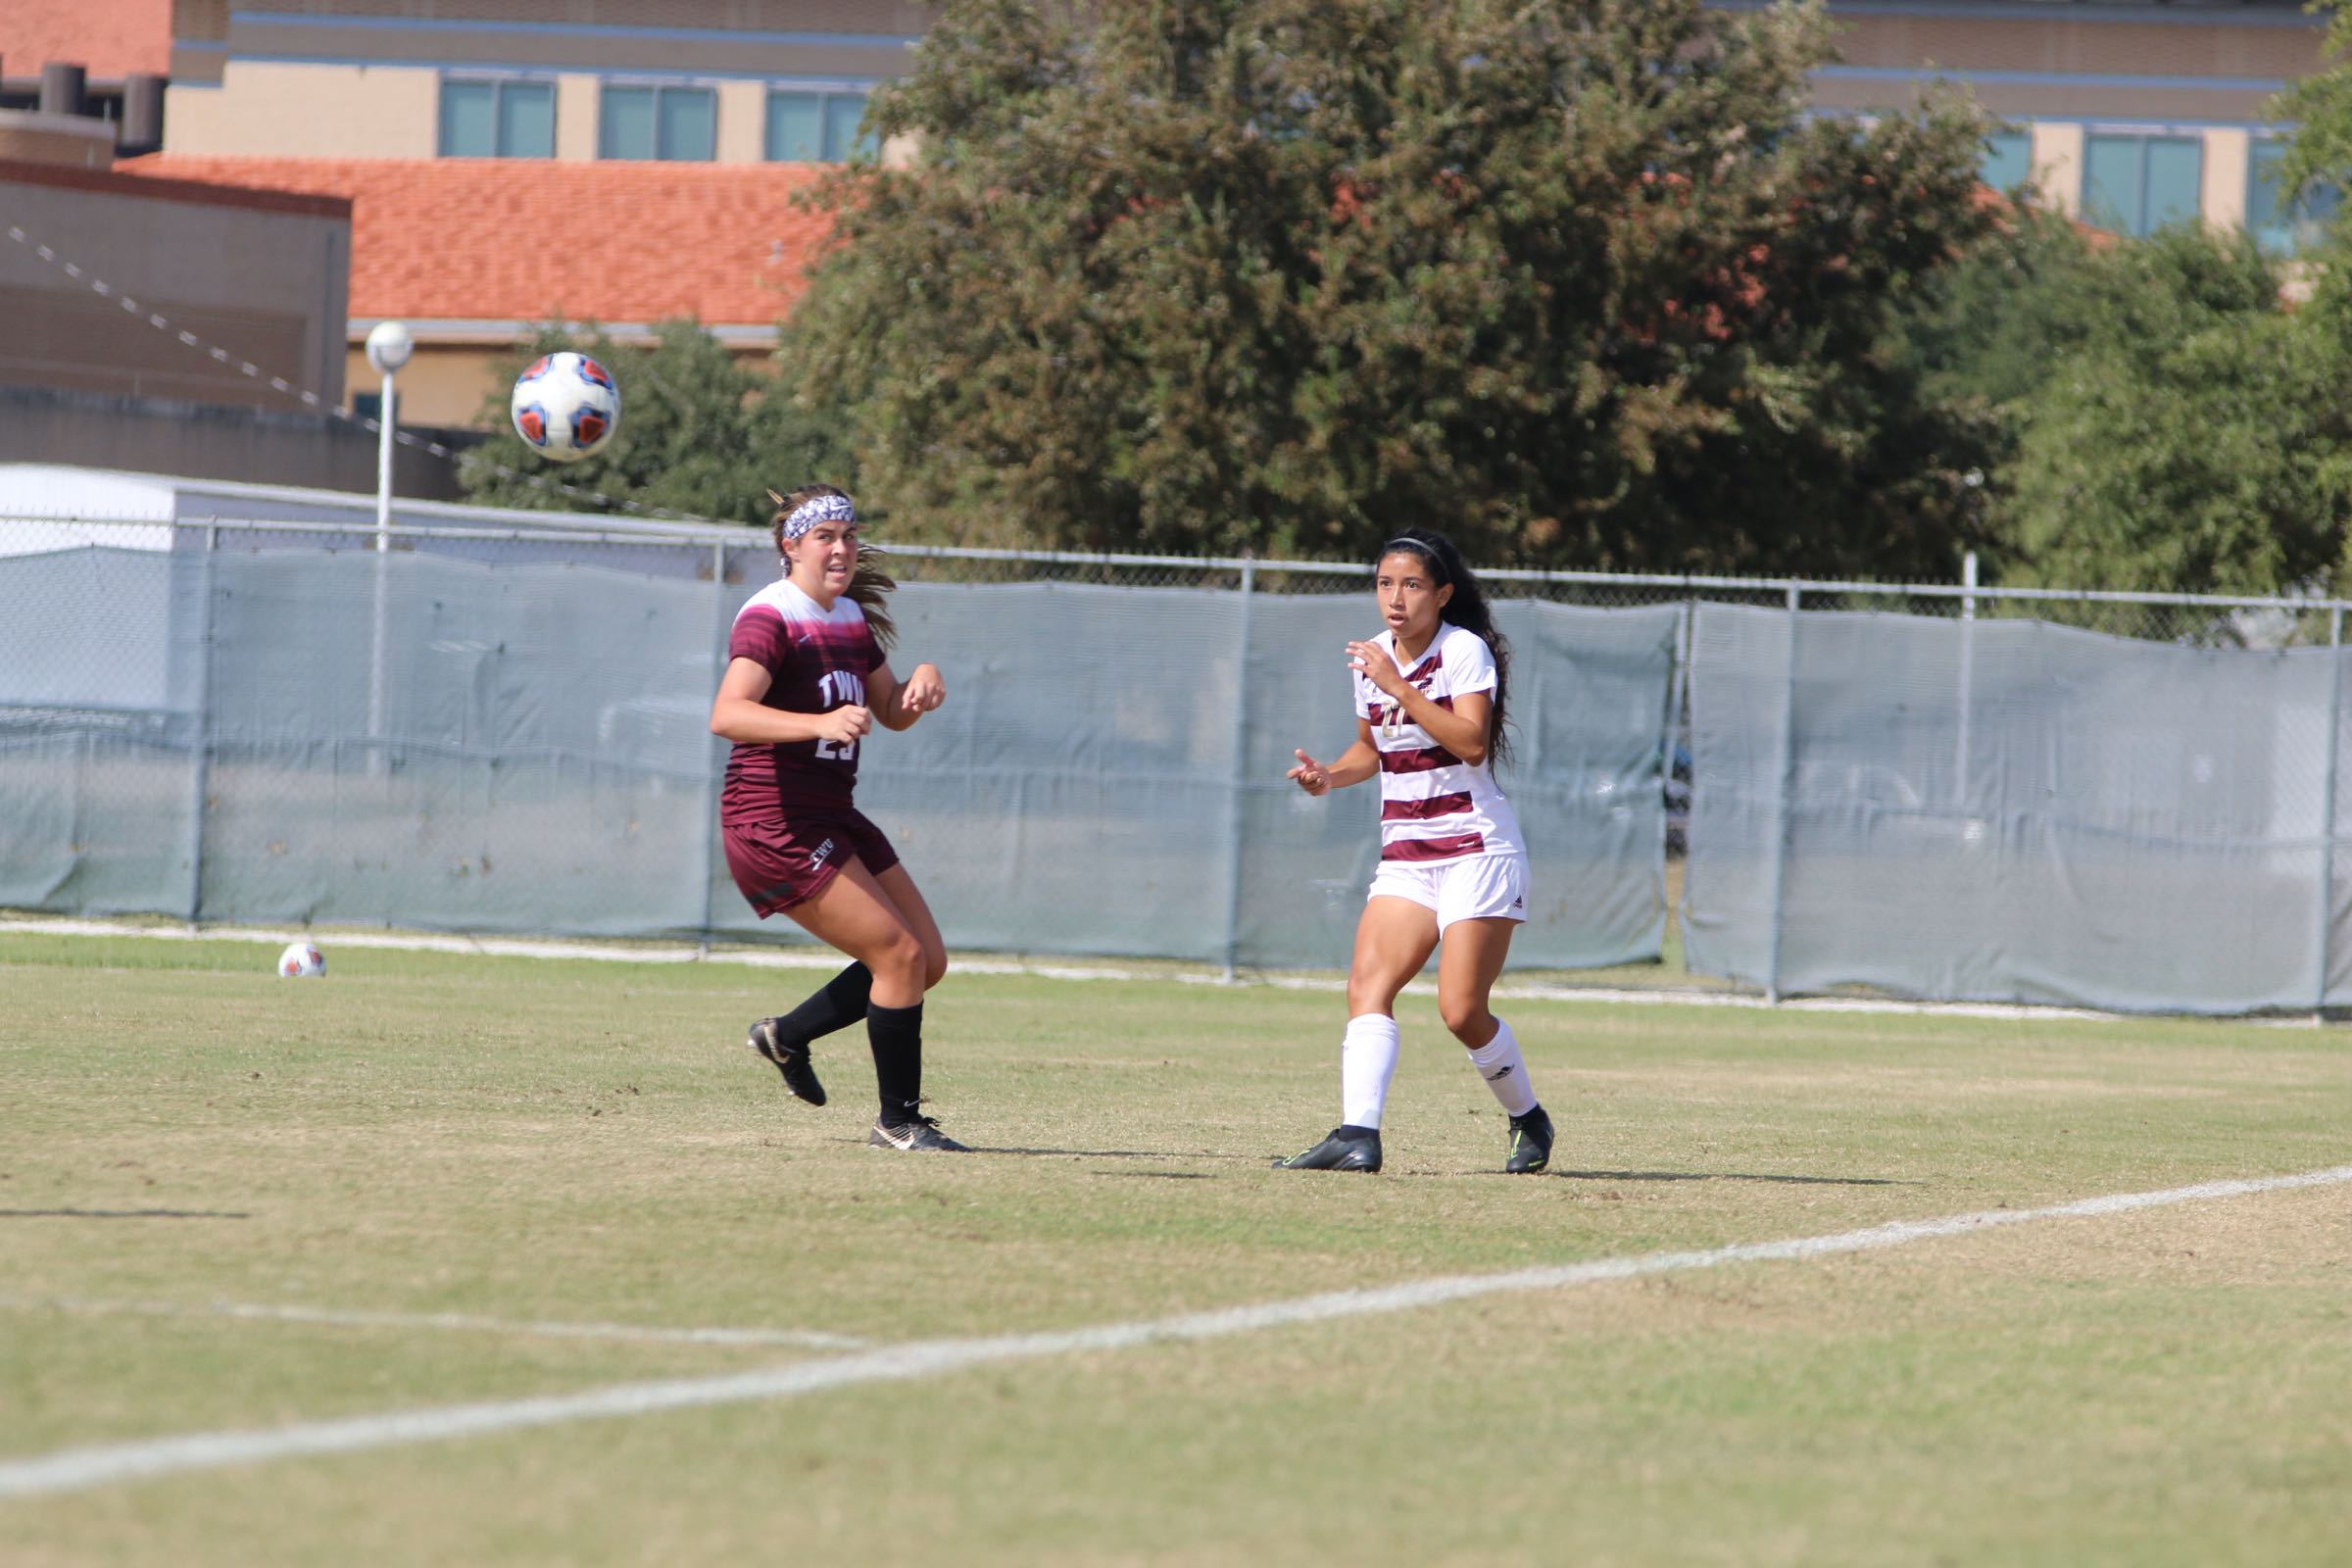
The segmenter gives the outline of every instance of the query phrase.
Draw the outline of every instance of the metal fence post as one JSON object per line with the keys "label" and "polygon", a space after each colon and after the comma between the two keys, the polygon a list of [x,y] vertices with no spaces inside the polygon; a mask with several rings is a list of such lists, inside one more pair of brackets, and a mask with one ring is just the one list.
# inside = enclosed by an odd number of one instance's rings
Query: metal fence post
{"label": "metal fence post", "polygon": [[1768,1003],[1776,1004],[1781,999],[1781,978],[1786,911],[1786,871],[1790,831],[1794,759],[1794,709],[1801,588],[1792,580],[1787,587],[1788,636],[1783,720],[1778,760],[1773,868],[1771,942],[1766,993]]}
{"label": "metal fence post", "polygon": [[1974,623],[1977,616],[1978,555],[1971,549],[1964,556],[1962,584],[1964,592],[1960,601],[1960,633],[1956,757],[1955,804],[1964,808],[1968,795],[1968,772],[1970,756],[1973,696],[1973,645]]}
{"label": "metal fence post", "polygon": [[207,523],[199,580],[198,646],[197,683],[194,719],[195,731],[191,768],[190,850],[186,920],[192,928],[198,923],[201,906],[212,729],[212,685],[214,639],[213,604],[218,526]]}
{"label": "metal fence post", "polygon": [[1255,568],[1254,558],[1244,558],[1240,583],[1240,613],[1234,705],[1230,841],[1228,846],[1226,916],[1222,979],[1226,984],[1236,980],[1243,870],[1243,842],[1247,826],[1249,662],[1250,649]]}
{"label": "metal fence post", "polygon": [[[698,957],[709,957],[714,917],[715,867],[719,851],[719,796],[724,781],[724,763],[720,761],[719,738],[714,735],[707,739],[703,832],[704,856],[701,872],[701,913]],[[712,648],[717,673],[710,686],[714,693],[725,672],[725,654],[731,626],[725,590],[726,544],[715,540],[711,547],[715,634]]]}
{"label": "metal fence post", "polygon": [[2323,1014],[2328,1001],[2333,903],[2333,850],[2341,719],[2343,606],[2339,603],[2330,607],[2328,647],[2330,654],[2329,692],[2324,756],[2320,852],[2316,895],[2316,942],[2315,1017]]}
{"label": "metal fence post", "polygon": [[[1662,803],[1672,799],[1676,756],[1684,730],[1685,708],[1688,699],[1694,627],[1696,599],[1683,600],[1663,733],[1660,787]],[[1683,897],[1670,911],[1679,920],[1688,905],[1689,820],[1695,804],[1695,756],[1693,752],[1690,797],[1686,799],[1684,854],[1686,865]],[[1664,854],[1660,861],[1660,900],[1665,903]],[[1661,841],[1668,837],[1667,811],[1661,811]],[[1688,920],[1683,922],[1687,967]]]}

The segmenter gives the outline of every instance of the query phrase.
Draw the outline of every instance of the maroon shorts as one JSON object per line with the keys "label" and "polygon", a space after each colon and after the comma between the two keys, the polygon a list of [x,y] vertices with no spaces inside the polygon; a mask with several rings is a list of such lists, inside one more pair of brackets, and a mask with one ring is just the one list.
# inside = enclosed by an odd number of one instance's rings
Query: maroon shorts
{"label": "maroon shorts", "polygon": [[900,859],[884,835],[867,817],[853,808],[780,821],[722,821],[724,858],[739,889],[761,919],[819,895],[850,858],[860,859],[870,873],[880,873],[898,864]]}

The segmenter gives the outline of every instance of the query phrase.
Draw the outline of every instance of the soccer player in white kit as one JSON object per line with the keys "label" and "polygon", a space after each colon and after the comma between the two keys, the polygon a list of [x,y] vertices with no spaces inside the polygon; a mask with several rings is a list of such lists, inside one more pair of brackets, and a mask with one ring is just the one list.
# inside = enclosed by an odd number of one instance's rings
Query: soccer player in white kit
{"label": "soccer player in white kit", "polygon": [[1509,646],[1494,628],[1484,594],[1452,543],[1435,530],[1411,527],[1384,546],[1376,566],[1376,595],[1388,630],[1346,646],[1356,697],[1357,740],[1329,764],[1300,752],[1287,776],[1312,797],[1379,776],[1382,796],[1382,855],[1359,923],[1348,986],[1348,1019],[1342,1050],[1344,1122],[1315,1147],[1278,1163],[1288,1169],[1377,1171],[1382,1165],[1381,1121],[1400,1044],[1394,1000],[1440,947],[1440,1014],[1511,1120],[1505,1171],[1539,1173],[1548,1162],[1554,1131],[1532,1087],[1515,1034],[1488,1005],[1516,926],[1527,918],[1528,858],[1513,809],[1494,782],[1491,760],[1503,753]]}

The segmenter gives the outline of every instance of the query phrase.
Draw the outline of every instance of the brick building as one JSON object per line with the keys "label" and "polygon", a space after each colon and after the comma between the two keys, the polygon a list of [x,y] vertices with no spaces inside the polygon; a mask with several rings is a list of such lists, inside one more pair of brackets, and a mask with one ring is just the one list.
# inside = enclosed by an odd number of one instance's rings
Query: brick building
{"label": "brick building", "polygon": [[[17,0],[0,10],[0,56],[11,62],[86,58],[95,84],[164,69],[163,155],[125,165],[164,175],[348,198],[353,212],[348,381],[358,394],[373,384],[356,358],[368,327],[384,317],[408,319],[423,343],[407,414],[428,423],[470,421],[488,388],[485,366],[530,323],[559,313],[630,333],[667,314],[694,314],[749,359],[763,353],[819,231],[790,201],[820,165],[854,150],[867,92],[905,70],[932,13],[910,0],[272,0],[265,10],[219,0]],[[1985,148],[1984,176],[2003,189],[2029,179],[2046,204],[2099,225],[2135,233],[2186,217],[2250,228],[2273,250],[2292,251],[2328,199],[2296,205],[2265,179],[2290,132],[2264,118],[2273,95],[2321,64],[2322,24],[2293,0],[1830,0],[1844,54],[1813,82],[1818,112],[1862,117],[1906,103],[1938,78],[1963,82],[2005,122]],[[1765,0],[1712,0],[1728,10]]]}

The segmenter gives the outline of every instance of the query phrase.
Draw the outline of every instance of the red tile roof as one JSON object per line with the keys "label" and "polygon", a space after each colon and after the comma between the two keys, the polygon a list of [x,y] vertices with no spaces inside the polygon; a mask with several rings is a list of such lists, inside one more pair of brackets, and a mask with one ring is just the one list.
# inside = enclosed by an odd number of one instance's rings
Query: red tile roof
{"label": "red tile roof", "polygon": [[163,155],[118,164],[121,172],[350,197],[354,206],[349,314],[358,319],[537,321],[555,318],[621,324],[691,315],[708,326],[773,325],[806,288],[805,270],[830,225],[822,216],[795,206],[792,198],[822,175],[821,166],[480,160],[331,160]]}
{"label": "red tile roof", "polygon": [[46,63],[82,64],[91,79],[115,80],[133,73],[168,74],[172,37],[172,0],[6,0],[0,7],[0,66],[10,77],[35,77]]}

